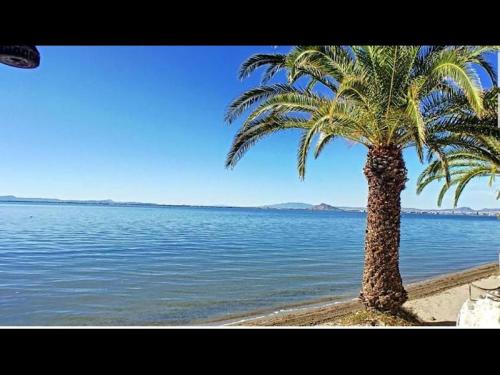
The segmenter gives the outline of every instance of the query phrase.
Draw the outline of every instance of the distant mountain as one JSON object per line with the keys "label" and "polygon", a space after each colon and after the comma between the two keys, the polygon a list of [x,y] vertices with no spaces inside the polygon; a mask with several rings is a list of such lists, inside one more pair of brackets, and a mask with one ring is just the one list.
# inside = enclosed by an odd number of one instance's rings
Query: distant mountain
{"label": "distant mountain", "polygon": [[303,203],[287,202],[289,203],[285,203],[275,204],[262,206],[259,208],[274,209],[312,209],[314,205]]}
{"label": "distant mountain", "polygon": [[24,202],[28,201],[31,202],[36,202],[40,201],[47,202],[56,202],[61,201],[57,199],[43,198],[21,198],[10,195],[6,196],[0,196],[0,201],[9,202],[23,201]]}
{"label": "distant mountain", "polygon": [[342,209],[329,205],[325,203],[322,203],[318,205],[314,205],[311,209],[313,210],[328,211],[343,211]]}
{"label": "distant mountain", "polygon": [[342,209],[323,203],[316,205],[309,204],[305,203],[293,202],[287,202],[289,203],[284,203],[262,206],[259,208],[274,209],[291,209],[310,210],[327,211],[325,210],[332,211],[342,211]]}
{"label": "distant mountain", "polygon": [[[112,204],[117,203],[112,200],[64,200],[52,198],[25,198],[17,197],[10,195],[6,196],[0,196],[0,201],[7,202],[35,202],[58,203],[77,203],[108,204]],[[133,204],[133,202],[129,202],[131,203]]]}
{"label": "distant mountain", "polygon": [[[407,214],[414,214],[457,215],[470,215],[491,216],[500,215],[500,208],[486,208],[475,210],[469,207],[460,207],[453,209],[429,209],[407,208],[402,207],[401,212]],[[345,206],[338,207],[329,205],[325,203],[322,203],[318,205],[314,205],[303,203],[282,203],[280,204],[276,204],[259,207],[259,208],[280,209],[297,209],[304,210],[327,211],[336,211],[359,212],[366,212],[366,207],[343,207]]]}
{"label": "distant mountain", "polygon": [[472,212],[477,210],[474,210],[469,207],[457,207],[459,208],[455,208],[454,210],[460,212]]}

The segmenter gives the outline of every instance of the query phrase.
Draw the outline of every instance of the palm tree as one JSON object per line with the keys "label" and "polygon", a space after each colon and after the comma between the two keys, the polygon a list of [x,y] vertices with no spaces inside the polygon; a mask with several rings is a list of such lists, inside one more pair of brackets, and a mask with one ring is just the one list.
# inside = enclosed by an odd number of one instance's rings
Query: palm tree
{"label": "palm tree", "polygon": [[[226,121],[230,123],[248,112],[234,139],[226,161],[226,167],[233,168],[247,150],[264,137],[284,130],[299,129],[303,133],[298,148],[298,172],[301,179],[305,176],[306,162],[312,141],[317,138],[313,157],[318,157],[326,145],[336,138],[342,138],[367,147],[367,159],[364,169],[369,189],[368,195],[364,269],[360,298],[367,308],[395,313],[408,298],[399,271],[400,218],[400,193],[405,187],[407,172],[402,154],[403,148],[414,147],[422,161],[425,150],[440,154],[442,146],[436,141],[449,142],[464,132],[479,134],[499,134],[488,127],[459,124],[450,129],[447,123],[440,121],[443,114],[440,110],[451,97],[462,97],[479,117],[483,112],[483,91],[476,70],[481,69],[496,82],[494,70],[485,58],[485,54],[497,49],[493,47],[419,46],[296,46],[285,54],[256,54],[241,64],[240,78],[247,77],[259,67],[266,67],[261,84],[245,92],[230,104],[226,113]],[[286,74],[285,82],[270,84],[270,79],[277,79],[279,71]]]}
{"label": "palm tree", "polygon": [[[455,208],[463,191],[470,181],[482,177],[489,177],[489,186],[492,186],[496,176],[500,175],[500,139],[494,137],[480,136],[471,136],[463,133],[456,142],[451,145],[442,145],[442,158],[436,160],[431,154],[429,158],[430,165],[421,173],[417,181],[417,193],[420,194],[427,185],[434,181],[445,180],[438,196],[437,205],[441,206],[444,197],[451,187],[455,187],[454,202]],[[500,88],[496,87],[485,92],[483,101],[485,109],[481,119],[463,106],[463,102],[457,104],[463,109],[453,117],[450,126],[456,123],[487,126],[494,128],[498,126],[498,106],[497,97],[500,92]],[[497,199],[500,199],[500,189],[497,193]]]}

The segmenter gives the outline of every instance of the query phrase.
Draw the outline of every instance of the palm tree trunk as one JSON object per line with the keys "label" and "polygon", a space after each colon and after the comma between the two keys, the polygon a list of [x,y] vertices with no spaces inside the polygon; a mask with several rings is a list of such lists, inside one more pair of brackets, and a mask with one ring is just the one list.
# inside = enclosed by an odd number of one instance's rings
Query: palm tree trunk
{"label": "palm tree trunk", "polygon": [[383,311],[396,312],[407,299],[407,294],[403,286],[399,268],[400,222],[401,206],[400,197],[401,191],[405,188],[406,176],[406,170],[401,150],[394,146],[386,146],[382,147],[373,147],[369,149],[367,160],[364,171],[369,187],[367,213],[367,224],[365,242],[365,258],[362,289],[360,297],[366,308]]}

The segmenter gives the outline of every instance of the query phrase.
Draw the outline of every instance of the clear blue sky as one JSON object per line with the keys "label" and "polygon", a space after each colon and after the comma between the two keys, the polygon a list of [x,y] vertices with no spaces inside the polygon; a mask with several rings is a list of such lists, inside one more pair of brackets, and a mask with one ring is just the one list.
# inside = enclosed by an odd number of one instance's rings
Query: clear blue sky
{"label": "clear blue sky", "polygon": [[[365,206],[367,189],[362,169],[366,153],[364,147],[339,140],[331,145],[318,160],[310,160],[305,182],[299,181],[296,170],[296,149],[300,133],[293,132],[268,138],[249,151],[234,170],[224,169],[224,160],[239,123],[228,126],[223,120],[225,107],[238,94],[257,83],[260,73],[242,82],[237,79],[237,71],[242,61],[254,53],[276,51],[273,46],[207,47],[39,47],[42,59],[40,67],[34,70],[16,69],[0,64],[0,195],[70,199],[106,199],[177,204],[195,204],[258,205],[282,202],[328,203],[341,206]],[[418,197],[415,192],[415,180],[422,168],[412,149],[406,156],[410,180],[402,197],[403,207],[435,208],[438,186],[434,185]],[[460,206],[479,208],[500,206],[492,190],[485,180],[472,183],[462,196]],[[451,194],[442,206],[451,207]],[[284,50],[288,47],[278,47],[277,51]]]}

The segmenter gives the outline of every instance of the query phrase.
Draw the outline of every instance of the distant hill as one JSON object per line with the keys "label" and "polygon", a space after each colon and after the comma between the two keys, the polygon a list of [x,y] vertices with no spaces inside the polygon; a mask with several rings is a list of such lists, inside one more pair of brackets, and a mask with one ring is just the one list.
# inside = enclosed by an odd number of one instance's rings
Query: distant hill
{"label": "distant hill", "polygon": [[[433,214],[440,215],[438,214],[451,215],[473,215],[492,216],[500,214],[500,208],[486,208],[475,210],[469,207],[460,207],[453,209],[428,209],[406,208],[401,209],[402,213],[421,214]],[[277,209],[293,209],[304,210],[327,211],[336,211],[359,212],[366,212],[366,207],[336,207],[323,203],[316,205],[294,202],[296,203],[283,203],[263,206],[258,208]]]}
{"label": "distant hill", "polygon": [[107,205],[111,206],[120,205],[128,205],[126,206],[135,205],[158,205],[153,203],[127,202],[116,202],[110,199],[104,200],[66,200],[51,198],[34,198],[18,197],[9,195],[7,196],[0,196],[0,202],[13,202],[36,203],[41,203],[64,204],[80,204],[103,205]]}
{"label": "distant hill", "polygon": [[469,207],[458,207],[454,209],[455,211],[462,212],[473,212],[477,210],[474,210]]}
{"label": "distant hill", "polygon": [[276,209],[312,209],[314,205],[303,203],[287,202],[289,203],[285,203],[275,204],[262,206],[259,208]]}
{"label": "distant hill", "polygon": [[305,203],[293,202],[287,202],[289,203],[284,203],[262,206],[259,208],[274,209],[294,209],[307,210],[330,211],[342,211],[342,209],[323,203],[316,205],[309,204]]}
{"label": "distant hill", "polygon": [[0,201],[9,202],[14,202],[19,201],[24,202],[28,201],[31,202],[56,202],[61,201],[57,199],[45,198],[21,198],[10,195],[6,196],[0,196]]}
{"label": "distant hill", "polygon": [[[0,201],[7,202],[36,202],[59,203],[77,203],[108,204],[112,204],[117,203],[112,200],[64,200],[52,198],[25,198],[17,197],[10,195],[6,196],[0,196]],[[134,202],[129,202],[132,203]]]}
{"label": "distant hill", "polygon": [[343,210],[337,207],[332,206],[325,203],[322,203],[318,205],[314,205],[311,209],[313,210],[326,211],[343,211]]}

